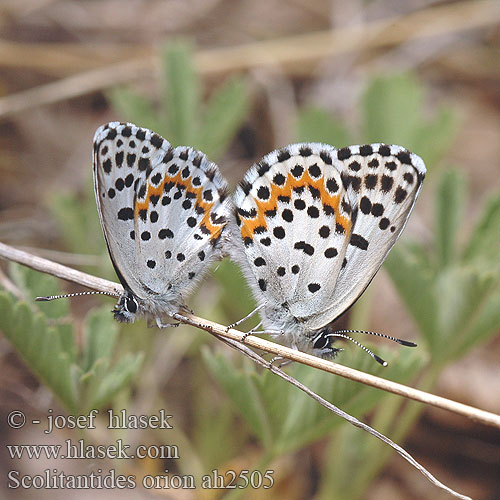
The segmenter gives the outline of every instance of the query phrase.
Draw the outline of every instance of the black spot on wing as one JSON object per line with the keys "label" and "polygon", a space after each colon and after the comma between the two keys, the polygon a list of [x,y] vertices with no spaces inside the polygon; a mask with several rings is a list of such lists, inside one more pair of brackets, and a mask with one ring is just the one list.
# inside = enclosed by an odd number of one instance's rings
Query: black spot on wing
{"label": "black spot on wing", "polygon": [[358,234],[352,234],[349,243],[354,246],[363,250],[367,250],[368,246],[368,242],[365,238]]}
{"label": "black spot on wing", "polygon": [[277,156],[278,162],[283,162],[287,160],[291,157],[290,153],[287,149],[283,149],[279,151]]}

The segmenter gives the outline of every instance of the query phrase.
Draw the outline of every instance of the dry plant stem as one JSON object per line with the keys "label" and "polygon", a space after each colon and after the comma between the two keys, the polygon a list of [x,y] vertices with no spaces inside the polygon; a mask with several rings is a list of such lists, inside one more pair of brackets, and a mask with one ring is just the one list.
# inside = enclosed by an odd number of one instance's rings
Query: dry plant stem
{"label": "dry plant stem", "polygon": [[[361,25],[348,27],[335,30],[259,42],[239,46],[204,50],[195,54],[195,63],[199,72],[203,74],[215,74],[245,70],[256,67],[282,65],[294,67],[350,52],[375,49],[426,38],[445,35],[488,26],[500,22],[500,2],[496,0],[475,0],[429,8],[400,17],[375,21]],[[158,59],[151,54],[84,72],[38,87],[0,98],[0,117],[5,117],[36,106],[53,103],[142,78],[150,78]],[[11,59],[3,57],[0,50],[0,65],[12,64]],[[23,61],[24,57],[17,57],[16,62]]]}
{"label": "dry plant stem", "polygon": [[[465,416],[480,423],[500,428],[500,415],[482,410],[375,376],[323,359],[301,352],[255,336],[250,335],[246,337],[244,342],[247,346],[255,348],[331,373],[427,404]],[[0,242],[0,258],[16,262],[29,267],[84,286],[97,291],[118,295],[123,292],[123,288],[119,284],[87,274],[20,250]],[[188,324],[204,330],[223,338],[241,343],[243,333],[233,329],[227,331],[224,326],[188,313],[184,313],[173,318]]]}
{"label": "dry plant stem", "polygon": [[[176,314],[172,317],[177,320],[204,330],[217,337],[225,343],[241,352],[257,363],[298,388],[339,417],[343,418],[351,424],[364,430],[395,449],[400,455],[418,470],[432,483],[457,498],[465,500],[472,500],[467,496],[459,494],[439,481],[407,452],[402,448],[384,435],[327,401],[294,378],[289,375],[276,366],[268,362],[241,342],[242,333],[231,329],[227,335],[223,326],[195,316],[190,314]],[[0,257],[20,263],[36,270],[48,273],[89,287],[97,291],[112,293],[119,293],[121,287],[115,283],[85,274],[28,253],[0,243]],[[299,353],[290,349],[270,349],[267,344],[274,345],[270,341],[262,345],[263,340],[250,336],[244,341],[255,347],[299,361],[304,362],[294,354]],[[312,356],[308,356],[313,359],[321,360]],[[314,367],[314,363],[306,363]],[[331,366],[336,364],[328,362]],[[290,356],[291,352],[294,356]]]}

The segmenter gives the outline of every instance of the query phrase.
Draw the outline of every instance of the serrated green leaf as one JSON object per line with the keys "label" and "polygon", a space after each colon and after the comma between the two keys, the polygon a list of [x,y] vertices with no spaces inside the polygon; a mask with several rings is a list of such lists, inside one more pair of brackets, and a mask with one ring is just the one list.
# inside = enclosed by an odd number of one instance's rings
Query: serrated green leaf
{"label": "serrated green leaf", "polygon": [[97,309],[93,309],[88,315],[86,319],[86,337],[83,349],[82,362],[81,364],[83,373],[91,370],[98,359],[110,359],[115,345],[118,333],[118,324],[114,320],[107,306]]}
{"label": "serrated green leaf", "polygon": [[206,154],[209,159],[216,160],[226,151],[232,139],[241,126],[248,113],[249,105],[248,90],[243,79],[234,77],[228,79],[214,92],[206,106],[203,116],[203,122],[204,126],[200,128],[194,145]]}
{"label": "serrated green leaf", "polygon": [[437,330],[438,312],[438,299],[435,294],[434,282],[435,278],[435,272],[423,259],[423,253],[417,246],[412,247],[400,243],[392,249],[385,262],[385,268],[388,272],[407,308],[418,325],[427,343],[431,343],[432,337]]}
{"label": "serrated green leaf", "polygon": [[397,75],[377,77],[370,81],[362,99],[363,125],[363,142],[384,142],[390,144],[399,144],[413,150],[420,126],[422,103],[422,88],[417,82],[414,76],[410,74],[401,74]]}
{"label": "serrated green leaf", "polygon": [[332,145],[338,148],[346,146],[352,143],[349,132],[342,122],[323,110],[312,107],[308,107],[300,109],[297,115],[297,137],[299,142],[320,142]]}
{"label": "serrated green leaf", "polygon": [[166,122],[168,126],[168,139],[174,146],[181,145],[194,145],[200,122],[199,118],[200,112],[200,92],[198,79],[193,66],[192,48],[189,43],[181,41],[168,43],[163,51],[164,65],[164,84],[165,88],[164,95],[164,107],[166,114]]}
{"label": "serrated green leaf", "polygon": [[449,170],[443,174],[439,184],[436,200],[436,243],[437,268],[443,268],[449,266],[454,262],[456,256],[457,246],[456,238],[459,230],[463,222],[462,216],[465,203],[465,180],[463,175],[459,172],[455,170]]}
{"label": "serrated green leaf", "polygon": [[50,388],[68,410],[75,412],[78,408],[78,391],[73,374],[72,364],[69,355],[61,344],[61,334],[56,327],[48,327],[46,318],[42,314],[36,313],[23,302],[17,302],[5,292],[0,292],[0,327],[6,337],[11,343],[17,352],[35,374],[39,378]]}
{"label": "serrated green leaf", "polygon": [[168,131],[162,131],[162,126],[157,118],[153,105],[149,99],[136,93],[125,87],[112,89],[109,93],[109,98],[112,105],[122,116],[126,117],[126,120],[134,123],[139,126],[151,129],[162,135]]}
{"label": "serrated green leaf", "polygon": [[[100,379],[95,389],[88,399],[88,408],[101,408],[117,395],[117,393],[129,384],[138,371],[142,363],[145,354],[141,352],[134,355],[128,354],[123,357],[108,371]],[[101,358],[102,362],[106,363],[105,359]],[[100,362],[98,360],[96,364]]]}
{"label": "serrated green leaf", "polygon": [[477,260],[482,260],[486,262],[489,267],[491,263],[498,264],[500,253],[500,190],[488,200],[484,209],[472,233],[467,246],[464,252],[464,258],[466,261]]}

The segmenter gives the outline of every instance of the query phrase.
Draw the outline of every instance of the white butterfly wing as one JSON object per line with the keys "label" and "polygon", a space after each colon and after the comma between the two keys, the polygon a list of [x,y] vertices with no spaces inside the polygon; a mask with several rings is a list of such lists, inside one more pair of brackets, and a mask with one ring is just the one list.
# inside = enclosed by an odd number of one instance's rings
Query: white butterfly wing
{"label": "white butterfly wing", "polygon": [[270,154],[249,170],[234,196],[236,226],[233,230],[239,251],[232,252],[242,266],[259,302],[275,310],[273,317],[290,316],[310,330],[318,330],[332,321],[354,303],[371,281],[403,229],[413,207],[425,174],[425,166],[419,157],[398,146],[376,144],[337,149],[323,143],[293,144]]}
{"label": "white butterfly wing", "polygon": [[135,221],[134,208],[136,192],[139,185],[143,184],[154,165],[158,164],[170,148],[170,144],[158,135],[146,129],[142,129],[132,124],[126,123],[112,122],[98,128],[94,137],[93,160],[94,187],[99,216],[104,235],[114,267],[123,286],[130,289],[139,297],[143,297],[145,292],[136,269],[137,242],[135,238]]}
{"label": "white butterfly wing", "polygon": [[132,124],[113,122],[99,128],[95,133],[93,162],[95,192],[102,227],[112,261],[122,284],[140,298],[169,294],[173,296],[186,294],[207,269],[209,264],[218,254],[217,244],[225,224],[226,203],[224,202],[226,185],[216,166],[208,161],[202,153],[185,147],[172,148],[168,141],[151,131]]}
{"label": "white butterfly wing", "polygon": [[218,171],[216,165],[208,161],[202,153],[187,147],[176,147],[153,169],[144,186],[139,189],[135,204],[138,250],[136,256],[136,268],[140,268],[141,282],[158,295],[173,293],[186,296],[207,271],[211,263],[220,256],[219,241],[227,220],[226,183]]}
{"label": "white butterfly wing", "polygon": [[342,265],[351,230],[351,212],[347,191],[343,186],[340,173],[333,164],[334,147],[321,144],[295,144],[269,154],[249,170],[235,195],[236,220],[238,225],[236,237],[243,242],[244,255],[239,258],[254,288],[257,301],[285,310],[300,321],[304,321],[313,314],[324,310],[330,303],[336,280]]}
{"label": "white butterfly wing", "polygon": [[378,271],[390,250],[402,232],[410,215],[422,185],[426,170],[423,160],[400,146],[380,144],[352,146],[338,150],[334,164],[340,170],[343,183],[347,190],[353,213],[353,222],[352,231],[345,255],[345,263],[336,280],[334,293],[330,299],[330,304],[323,312],[313,317],[307,324],[312,329],[319,329],[334,320],[349,308],[360,296]]}

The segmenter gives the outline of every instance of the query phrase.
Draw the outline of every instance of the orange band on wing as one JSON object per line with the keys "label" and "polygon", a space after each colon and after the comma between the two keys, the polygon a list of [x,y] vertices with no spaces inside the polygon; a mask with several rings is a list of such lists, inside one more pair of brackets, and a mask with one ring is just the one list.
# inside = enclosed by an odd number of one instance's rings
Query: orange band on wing
{"label": "orange band on wing", "polygon": [[267,229],[265,212],[269,210],[273,210],[277,209],[278,197],[282,196],[291,198],[293,188],[298,187],[306,187],[311,186],[315,188],[319,191],[322,205],[327,205],[333,208],[335,216],[335,222],[343,227],[348,235],[351,228],[351,219],[339,214],[340,194],[332,195],[326,190],[324,183],[324,177],[317,179],[313,179],[306,170],[300,179],[296,179],[293,175],[289,174],[285,183],[282,187],[272,183],[270,185],[270,198],[266,201],[256,199],[257,209],[257,215],[252,218],[246,218],[241,215],[241,235],[243,239],[248,238],[253,239],[256,228],[261,227]]}
{"label": "orange band on wing", "polygon": [[189,178],[184,180],[181,175],[181,170],[174,177],[164,176],[161,183],[157,186],[154,186],[148,181],[146,196],[144,201],[136,203],[134,216],[137,219],[141,210],[148,210],[151,196],[157,196],[161,198],[163,194],[164,187],[167,182],[171,182],[177,185],[181,185],[185,187],[187,192],[193,192],[196,196],[196,205],[202,208],[204,213],[203,217],[199,224],[200,227],[205,226],[209,232],[211,241],[212,240],[218,239],[225,224],[213,224],[210,218],[211,210],[215,202],[208,202],[204,200],[202,196],[203,188],[194,186],[189,182]]}

